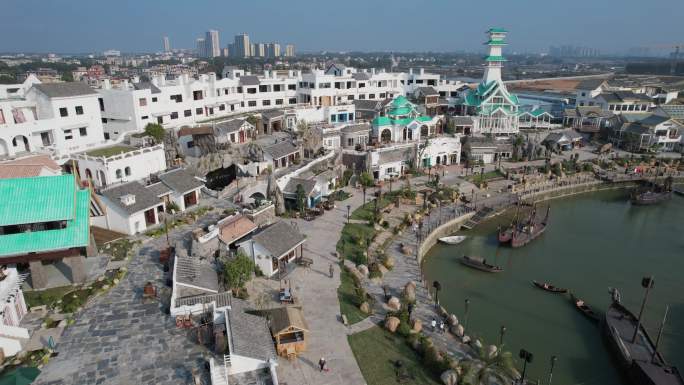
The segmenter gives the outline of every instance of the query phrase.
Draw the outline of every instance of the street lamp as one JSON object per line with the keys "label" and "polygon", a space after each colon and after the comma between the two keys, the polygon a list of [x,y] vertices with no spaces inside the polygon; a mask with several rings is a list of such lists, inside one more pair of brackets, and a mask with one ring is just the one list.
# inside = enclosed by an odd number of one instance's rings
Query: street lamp
{"label": "street lamp", "polygon": [[500,346],[503,346],[504,335],[505,335],[507,329],[506,328],[503,324],[500,328]]}
{"label": "street lamp", "polygon": [[525,383],[525,379],[526,369],[527,363],[531,363],[533,360],[533,355],[532,353],[525,350],[526,349],[521,349],[519,353],[519,357],[524,360],[523,372],[522,373],[520,384],[524,384]]}
{"label": "street lamp", "polygon": [[469,309],[470,300],[469,299],[465,299],[465,305],[464,324],[464,329],[467,330],[468,319]]}
{"label": "street lamp", "polygon": [[438,296],[439,292],[441,289],[441,285],[439,281],[434,281],[433,283],[433,287],[435,290],[435,307],[438,307],[439,303]]}
{"label": "street lamp", "polygon": [[347,224],[349,224],[350,218],[350,213],[351,205],[347,205],[346,208],[347,206]]}
{"label": "street lamp", "polygon": [[549,377],[548,380],[548,384],[546,385],[551,385],[552,381],[553,372],[555,364],[557,360],[557,356],[553,355],[554,356],[551,356]]}

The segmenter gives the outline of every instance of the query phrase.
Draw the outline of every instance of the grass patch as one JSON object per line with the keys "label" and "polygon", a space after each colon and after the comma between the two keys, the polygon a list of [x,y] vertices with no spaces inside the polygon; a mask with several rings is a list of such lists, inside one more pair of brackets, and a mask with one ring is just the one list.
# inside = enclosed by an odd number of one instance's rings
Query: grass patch
{"label": "grass patch", "polygon": [[74,286],[63,286],[54,288],[37,291],[25,291],[24,296],[26,303],[29,308],[37,306],[45,305],[50,306],[58,301],[67,293],[74,290]]}
{"label": "grass patch", "polygon": [[337,250],[343,258],[348,259],[357,264],[364,264],[368,261],[364,253],[367,248],[367,244],[370,244],[376,232],[374,228],[366,224],[349,223],[343,227],[340,239],[337,244],[336,248]]}
{"label": "grass patch", "polygon": [[504,173],[503,175],[498,169],[493,171],[487,172],[483,174],[478,173],[474,175],[471,175],[465,178],[467,180],[472,183],[477,184],[485,182],[494,179],[505,177]]}
{"label": "grass patch", "polygon": [[134,247],[135,247],[138,242],[135,242],[125,238],[123,238],[109,243],[100,248],[100,252],[103,253],[110,254],[113,261],[120,261],[124,260],[130,256]]}
{"label": "grass patch", "polygon": [[87,152],[87,155],[95,157],[108,157],[112,156],[117,155],[135,150],[135,148],[127,146],[118,145],[114,146],[97,149]]}
{"label": "grass patch", "polygon": [[397,385],[402,384],[397,378],[394,364],[397,360],[401,361],[406,373],[413,377],[410,381],[402,383],[434,385],[440,384],[422,364],[420,356],[408,346],[402,337],[390,333],[379,327],[375,326],[365,331],[348,336],[348,341],[366,382],[375,385]]}
{"label": "grass patch", "polygon": [[[370,220],[374,217],[375,203],[374,199],[370,201],[359,207],[351,213],[351,219],[364,220]],[[397,190],[390,193],[386,193],[382,195],[381,199],[378,201],[379,207],[378,211],[380,211],[392,203],[393,203],[397,196],[402,194],[403,191]]]}
{"label": "grass patch", "polygon": [[346,267],[341,269],[340,277],[341,283],[338,289],[338,296],[340,304],[340,313],[346,315],[349,324],[353,324],[365,319],[368,315],[364,314],[359,308],[360,305],[353,276]]}
{"label": "grass patch", "polygon": [[345,191],[341,190],[338,190],[329,195],[335,201],[343,201],[351,197],[351,194]]}

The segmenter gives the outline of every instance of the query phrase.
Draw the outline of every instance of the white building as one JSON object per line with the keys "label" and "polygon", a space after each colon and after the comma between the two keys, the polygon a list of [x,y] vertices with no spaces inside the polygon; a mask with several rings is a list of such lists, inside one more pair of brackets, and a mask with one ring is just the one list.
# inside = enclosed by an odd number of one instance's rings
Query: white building
{"label": "white building", "polygon": [[41,151],[50,153],[60,163],[66,162],[71,154],[104,146],[108,144],[104,137],[97,92],[82,83],[62,83],[40,84],[29,77],[25,83],[14,87],[3,87],[1,92],[10,97],[6,99],[0,99],[0,157],[14,157],[23,153]]}
{"label": "white building", "polygon": [[20,275],[15,267],[8,267],[2,266],[0,269],[0,349],[5,357],[10,357],[15,355],[22,350],[22,342],[28,340],[29,336],[28,330],[19,326],[23,317],[28,311],[21,286],[27,275]]}

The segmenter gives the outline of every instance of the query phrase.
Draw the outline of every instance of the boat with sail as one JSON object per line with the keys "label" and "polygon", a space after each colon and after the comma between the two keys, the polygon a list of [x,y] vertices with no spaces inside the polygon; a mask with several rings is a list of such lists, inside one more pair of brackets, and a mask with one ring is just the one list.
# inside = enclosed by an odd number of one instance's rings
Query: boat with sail
{"label": "boat with sail", "polygon": [[657,178],[658,170],[656,170],[656,176],[647,188],[634,190],[630,198],[633,205],[652,205],[660,203],[670,199],[672,195],[672,190],[673,179],[671,176],[664,179],[663,185],[657,185]]}
{"label": "boat with sail", "polygon": [[547,206],[547,212],[543,219],[537,222],[536,215],[536,207],[533,209],[529,219],[526,224],[515,230],[512,235],[510,242],[511,247],[516,248],[523,247],[545,232],[547,226],[550,210],[550,206]]}

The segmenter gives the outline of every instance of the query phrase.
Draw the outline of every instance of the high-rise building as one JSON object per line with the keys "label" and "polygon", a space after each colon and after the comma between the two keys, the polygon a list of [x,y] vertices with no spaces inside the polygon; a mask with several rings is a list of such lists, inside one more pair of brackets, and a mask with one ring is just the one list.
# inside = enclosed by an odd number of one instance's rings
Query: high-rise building
{"label": "high-rise building", "polygon": [[219,39],[219,32],[216,30],[209,30],[206,34],[205,38],[206,50],[206,57],[216,57],[221,56],[221,53]]}
{"label": "high-rise building", "polygon": [[273,42],[267,44],[267,57],[273,58],[281,56],[280,45],[281,44]]}
{"label": "high-rise building", "polygon": [[169,38],[168,36],[164,36],[163,39],[163,48],[164,52],[170,52],[170,43]]}
{"label": "high-rise building", "polygon": [[294,57],[295,55],[295,49],[294,45],[290,44],[289,44],[285,46],[285,52],[284,56],[289,57]]}
{"label": "high-rise building", "polygon": [[199,38],[197,39],[196,40],[196,47],[197,53],[199,57],[207,57],[206,50],[206,42],[204,38]]}
{"label": "high-rise building", "polygon": [[265,57],[266,55],[266,44],[262,43],[256,43],[255,46],[255,55],[253,56],[261,57]]}
{"label": "high-rise building", "polygon": [[255,55],[256,57],[256,48],[255,44],[251,43],[253,44],[250,44],[250,56],[254,57]]}
{"label": "high-rise building", "polygon": [[240,57],[242,58],[251,56],[251,47],[249,37],[246,33],[234,36],[234,41],[233,45],[234,53],[236,57]]}

